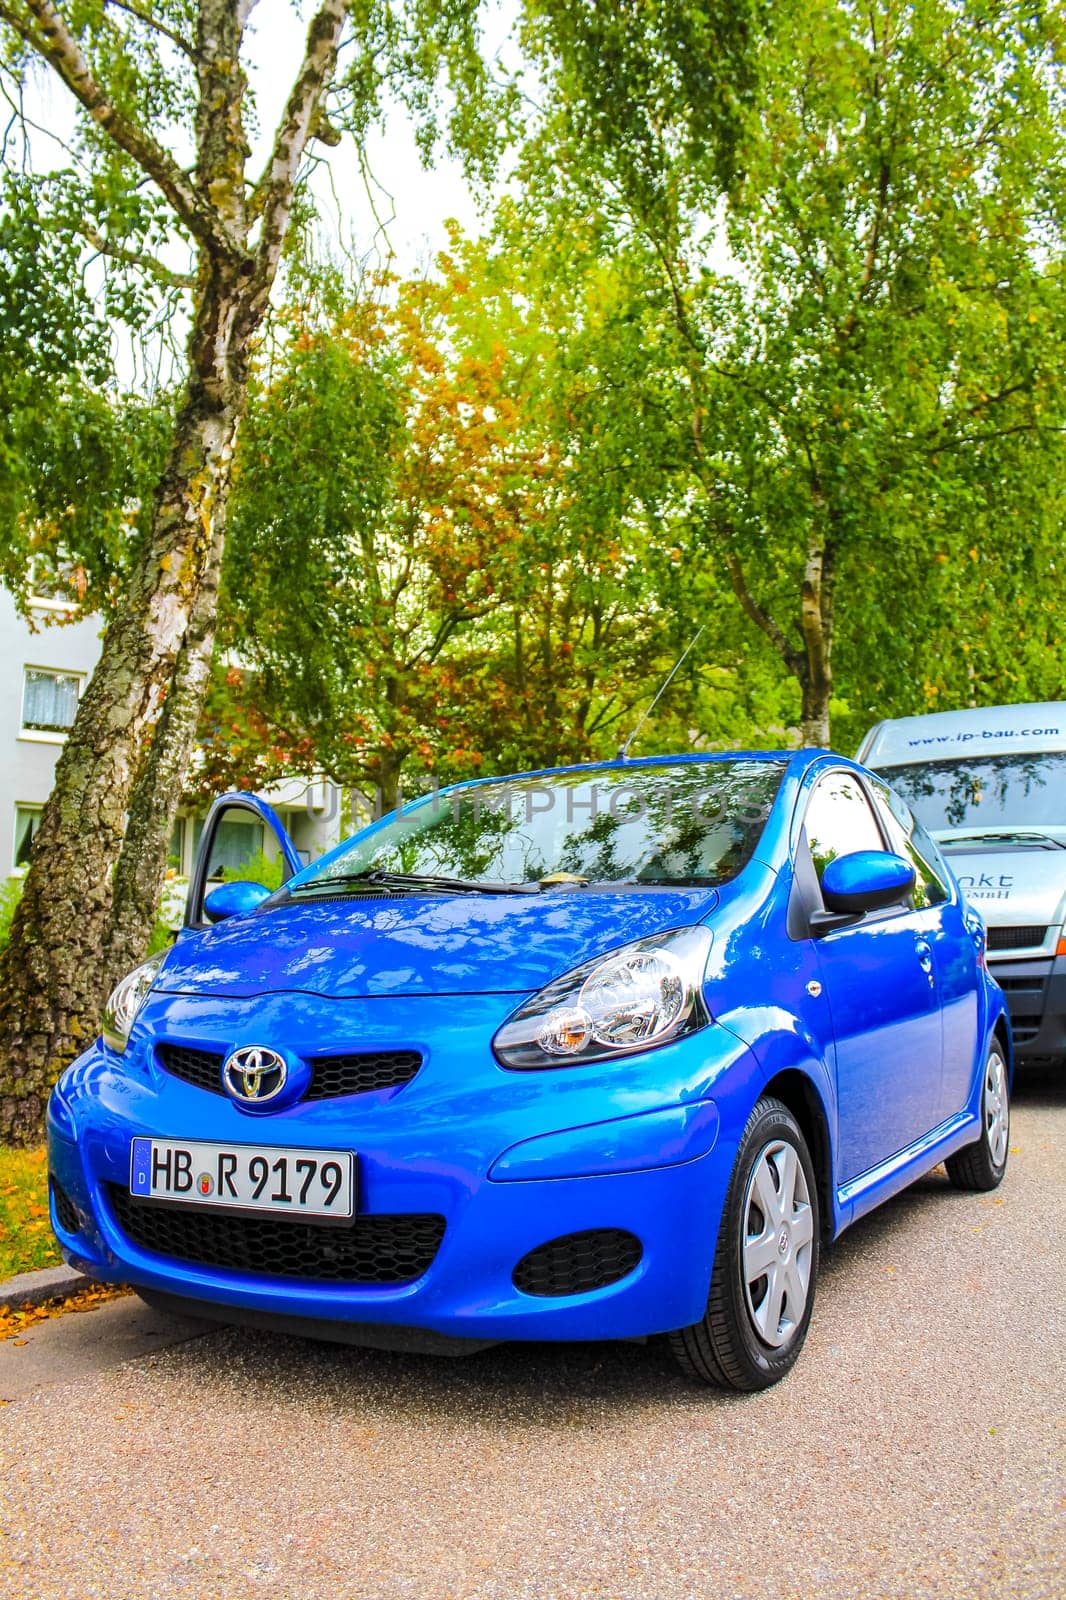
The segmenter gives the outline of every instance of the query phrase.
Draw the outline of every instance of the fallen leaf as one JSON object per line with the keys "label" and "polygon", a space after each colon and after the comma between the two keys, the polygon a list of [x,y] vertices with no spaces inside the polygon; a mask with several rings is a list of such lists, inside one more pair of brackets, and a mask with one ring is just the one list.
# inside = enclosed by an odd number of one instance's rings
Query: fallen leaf
{"label": "fallen leaf", "polygon": [[12,1340],[14,1344],[25,1343],[14,1336],[37,1323],[70,1311],[81,1312],[94,1310],[101,1304],[130,1292],[125,1286],[97,1285],[68,1296],[58,1296],[37,1306],[27,1302],[17,1309],[4,1308],[0,1313],[0,1340]]}

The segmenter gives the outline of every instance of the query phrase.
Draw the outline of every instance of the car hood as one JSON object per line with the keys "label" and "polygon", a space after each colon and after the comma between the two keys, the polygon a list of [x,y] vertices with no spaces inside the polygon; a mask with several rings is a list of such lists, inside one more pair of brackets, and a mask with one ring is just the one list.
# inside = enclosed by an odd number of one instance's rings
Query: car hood
{"label": "car hood", "polygon": [[539,988],[586,959],[630,941],[700,921],[717,903],[717,892],[708,888],[617,890],[584,889],[531,896],[477,895],[338,899],[276,907],[180,937],[155,981],[155,991],[237,997],[281,991],[299,991],[344,998],[407,994],[522,993]]}
{"label": "car hood", "polygon": [[960,851],[950,847],[948,858],[966,899],[977,907],[989,927],[1061,925],[1066,909],[1066,850],[1014,849]]}

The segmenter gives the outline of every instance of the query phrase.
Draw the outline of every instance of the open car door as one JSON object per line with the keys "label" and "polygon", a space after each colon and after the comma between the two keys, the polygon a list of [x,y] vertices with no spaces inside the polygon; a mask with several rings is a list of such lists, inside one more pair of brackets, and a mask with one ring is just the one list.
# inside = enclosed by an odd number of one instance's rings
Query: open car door
{"label": "open car door", "polygon": [[[303,863],[275,810],[258,796],[241,791],[227,793],[213,802],[204,825],[192,871],[184,921],[185,929],[201,929],[230,915],[249,910],[301,869]],[[260,881],[269,876],[270,883]]]}

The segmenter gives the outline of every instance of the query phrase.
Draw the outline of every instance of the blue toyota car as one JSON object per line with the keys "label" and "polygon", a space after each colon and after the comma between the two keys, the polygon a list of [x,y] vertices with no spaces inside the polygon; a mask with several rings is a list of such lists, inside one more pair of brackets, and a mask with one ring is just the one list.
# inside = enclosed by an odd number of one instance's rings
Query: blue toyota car
{"label": "blue toyota car", "polygon": [[[459,1352],[501,1340],[592,1340],[664,1335],[692,1377],[745,1391],[773,1384],[797,1359],[812,1315],[821,1246],[941,1160],[957,1187],[986,1191],[1001,1182],[1007,1160],[1011,1044],[1003,998],[986,969],[984,929],[932,841],[885,783],[842,757],[809,751],[609,762],[470,784],[425,797],[303,869],[271,811],[252,796],[224,796],[208,817],[181,937],[116,987],[98,1040],[59,1079],[48,1112],[52,1221],[66,1258],[101,1279],[131,1283],[147,1300],[219,1319],[392,1348]],[[212,889],[223,832],[243,812],[273,826],[290,876],[279,890],[232,880]]]}

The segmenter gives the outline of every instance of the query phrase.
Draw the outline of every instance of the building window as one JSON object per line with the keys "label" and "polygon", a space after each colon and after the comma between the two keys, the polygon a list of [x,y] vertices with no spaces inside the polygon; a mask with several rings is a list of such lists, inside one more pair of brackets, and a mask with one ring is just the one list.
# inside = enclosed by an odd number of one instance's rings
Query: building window
{"label": "building window", "polygon": [[67,612],[79,609],[85,593],[86,577],[84,569],[60,548],[49,562],[37,557],[30,565],[29,600],[32,607]]}
{"label": "building window", "polygon": [[13,866],[18,870],[29,865],[31,845],[38,830],[42,813],[42,807],[16,805]]}
{"label": "building window", "polygon": [[57,734],[65,733],[73,724],[76,714],[82,680],[81,675],[26,667],[25,678],[22,727],[27,731]]}
{"label": "building window", "polygon": [[[264,850],[264,829],[262,824],[244,814],[237,813],[221,819],[216,826],[208,869],[208,879],[212,881],[245,876],[253,861],[258,861]],[[203,820],[197,819],[194,828],[194,853],[198,851],[204,824]]]}

